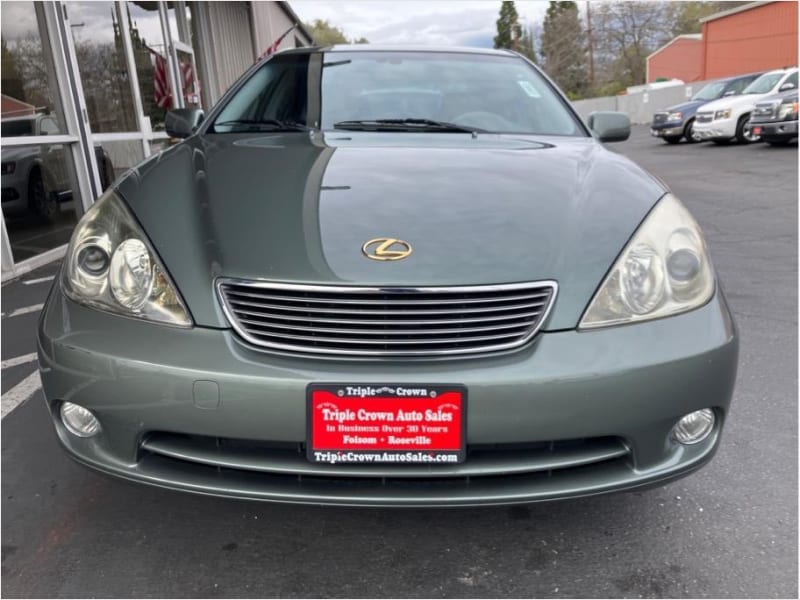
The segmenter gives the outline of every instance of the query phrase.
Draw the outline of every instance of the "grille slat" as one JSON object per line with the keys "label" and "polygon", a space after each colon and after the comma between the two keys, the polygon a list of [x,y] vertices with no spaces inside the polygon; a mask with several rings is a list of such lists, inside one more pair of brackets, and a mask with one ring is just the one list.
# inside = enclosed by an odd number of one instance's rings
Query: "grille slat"
{"label": "grille slat", "polygon": [[322,286],[224,279],[217,282],[217,289],[227,316],[237,333],[248,342],[258,347],[309,354],[361,356],[413,356],[482,353],[519,347],[531,340],[547,315],[556,295],[557,284],[551,281],[483,286],[400,288]]}
{"label": "grille slat", "polygon": [[468,342],[476,342],[494,340],[500,338],[515,337],[506,333],[481,336],[471,336],[444,338],[438,337],[414,339],[390,338],[377,339],[365,338],[349,338],[344,336],[328,337],[317,335],[310,336],[281,333],[269,335],[264,332],[258,332],[252,331],[251,334],[260,337],[268,337],[277,336],[289,340],[307,341],[318,343],[369,345],[418,345],[430,342],[441,344],[456,344]]}
{"label": "grille slat", "polygon": [[383,298],[370,298],[356,299],[304,297],[293,297],[265,294],[261,295],[247,292],[241,292],[235,289],[228,289],[227,294],[232,301],[235,297],[255,298],[260,300],[283,301],[297,303],[357,305],[367,305],[374,306],[376,302],[391,302],[396,305],[409,305],[413,306],[424,305],[443,305],[491,303],[496,303],[523,300],[537,300],[547,298],[548,294],[539,292],[530,294],[501,297],[446,299],[430,299],[392,298],[387,295]]}
{"label": "grille slat", "polygon": [[[316,315],[313,322],[322,324],[347,325],[353,324],[362,325],[378,325],[382,326],[399,325],[433,325],[452,324],[453,319],[352,319],[324,318]],[[540,316],[540,310],[534,310],[528,312],[494,316],[484,315],[477,317],[460,318],[459,321],[466,324],[470,323],[499,322]],[[307,315],[303,316],[282,314],[278,315],[270,315],[260,312],[237,308],[237,312],[241,321],[247,321],[242,315],[248,315],[263,318],[274,318],[282,321],[303,322],[310,321]]]}
{"label": "grille slat", "polygon": [[[484,313],[497,312],[513,310],[522,310],[546,305],[545,301],[505,306],[469,308],[459,307],[453,307],[445,309],[398,309],[368,310],[360,309],[346,313],[350,315],[384,315],[388,314],[397,315],[434,315]],[[326,314],[338,314],[337,311],[348,310],[340,307],[322,308],[284,306],[268,304],[259,304],[255,302],[244,302],[232,299],[228,301],[234,305],[244,305],[256,308],[260,307],[271,311],[280,310],[305,313]],[[384,303],[393,306],[391,302]],[[267,312],[261,314],[275,314]]]}
{"label": "grille slat", "polygon": [[[295,324],[285,324],[253,320],[240,317],[240,322],[260,328],[270,328],[289,331],[308,332],[331,334],[384,336],[407,335],[420,335],[453,334],[453,328],[443,329],[368,329],[329,327],[303,326]],[[526,329],[530,325],[530,321],[505,324],[498,324],[482,327],[467,327],[458,329],[459,333],[474,333],[510,329]]]}

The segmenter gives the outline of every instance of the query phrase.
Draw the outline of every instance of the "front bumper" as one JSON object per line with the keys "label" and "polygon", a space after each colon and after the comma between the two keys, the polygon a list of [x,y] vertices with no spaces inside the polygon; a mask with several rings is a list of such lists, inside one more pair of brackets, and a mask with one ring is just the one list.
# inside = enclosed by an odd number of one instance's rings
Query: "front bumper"
{"label": "front bumper", "polygon": [[678,125],[672,125],[666,126],[662,125],[656,126],[651,126],[651,135],[654,137],[666,138],[664,137],[681,137],[684,133],[684,126],[680,124]]}
{"label": "front bumper", "polygon": [[[734,324],[720,292],[700,310],[648,323],[582,332],[568,331],[541,333],[528,349],[478,359],[348,361],[282,356],[255,351],[241,344],[231,331],[200,328],[183,330],[140,322],[85,308],[66,299],[56,285],[43,311],[37,336],[43,388],[58,436],[66,450],[78,461],[110,474],[158,486],[213,495],[287,502],[374,506],[503,504],[583,496],[650,485],[689,473],[708,461],[715,452],[733,391],[739,349]],[[463,464],[429,467],[312,464],[301,457],[306,433],[306,388],[310,382],[381,383],[463,383],[468,389],[467,433],[468,457]],[[700,444],[684,447],[668,439],[671,428],[683,414],[712,406],[718,419],[715,431]],[[102,433],[88,440],[68,434],[58,416],[59,401],[72,401],[92,410],[102,422]]]}
{"label": "front bumper", "polygon": [[794,121],[788,121],[761,123],[751,123],[751,127],[755,130],[760,128],[760,132],[757,132],[764,140],[779,140],[790,139],[798,137],[798,121]]}
{"label": "front bumper", "polygon": [[719,119],[708,122],[699,122],[695,121],[693,128],[693,132],[696,137],[701,140],[710,140],[717,139],[721,140],[735,138],[737,122],[735,119]]}

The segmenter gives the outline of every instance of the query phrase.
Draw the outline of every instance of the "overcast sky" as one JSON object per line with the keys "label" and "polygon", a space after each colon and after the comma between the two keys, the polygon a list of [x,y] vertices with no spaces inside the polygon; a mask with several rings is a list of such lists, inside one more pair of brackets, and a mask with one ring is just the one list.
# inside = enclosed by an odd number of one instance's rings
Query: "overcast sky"
{"label": "overcast sky", "polygon": [[[309,22],[315,19],[326,19],[343,30],[349,38],[365,37],[372,43],[383,43],[441,45],[492,46],[500,5],[500,0],[479,1],[445,0],[431,1],[397,0],[323,1],[319,0],[294,0],[291,5],[303,21]],[[78,42],[87,41],[107,42],[113,39],[110,3],[67,2],[67,8],[75,37]],[[37,21],[32,2],[2,1],[2,36],[10,41],[28,33],[37,31]],[[157,12],[143,9],[131,3],[130,8],[133,20],[148,43],[160,48],[161,32]],[[522,24],[543,20],[548,2],[532,0],[515,2]]]}
{"label": "overcast sky", "polygon": [[[314,0],[295,0],[290,4],[302,20],[306,23],[317,18],[329,20],[331,24],[340,27],[349,38],[366,37],[371,43],[383,43],[460,45],[492,47],[497,21],[501,1],[471,1],[449,0],[431,1],[393,0],[330,1]],[[522,22],[533,22],[542,20],[549,3],[542,1],[517,1],[516,6]]]}

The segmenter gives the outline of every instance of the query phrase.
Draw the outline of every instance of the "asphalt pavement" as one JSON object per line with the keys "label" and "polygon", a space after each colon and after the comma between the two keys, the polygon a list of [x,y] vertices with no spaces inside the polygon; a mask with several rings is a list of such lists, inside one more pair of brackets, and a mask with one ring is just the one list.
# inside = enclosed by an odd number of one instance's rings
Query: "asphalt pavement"
{"label": "asphalt pavement", "polygon": [[[740,368],[734,400],[719,453],[709,465],[688,478],[648,491],[513,507],[442,510],[352,509],[281,505],[220,499],[155,489],[105,477],[74,464],[59,448],[39,389],[2,419],[2,597],[482,597],[798,597],[798,451],[797,428],[798,148],[702,144],[670,146],[649,137],[646,127],[635,127],[631,140],[612,146],[662,178],[692,211],[707,233],[712,255],[741,334]],[[19,396],[21,383],[36,387],[35,362],[25,359],[35,350],[34,327],[57,265],[50,265],[2,287],[2,389],[4,406]]]}

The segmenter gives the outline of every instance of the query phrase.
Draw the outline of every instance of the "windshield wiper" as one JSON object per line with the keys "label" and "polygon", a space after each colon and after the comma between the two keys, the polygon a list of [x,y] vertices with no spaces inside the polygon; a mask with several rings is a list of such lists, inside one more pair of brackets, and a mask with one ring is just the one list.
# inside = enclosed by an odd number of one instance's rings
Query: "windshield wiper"
{"label": "windshield wiper", "polygon": [[215,132],[220,133],[216,129],[217,126],[228,126],[232,127],[241,126],[243,131],[309,131],[313,129],[306,125],[296,122],[288,120],[268,119],[236,119],[214,123]]}
{"label": "windshield wiper", "polygon": [[485,133],[486,130],[474,127],[441,121],[421,118],[406,118],[404,119],[389,119],[355,120],[341,121],[333,124],[335,129],[350,130],[375,131],[428,131],[474,133]]}

